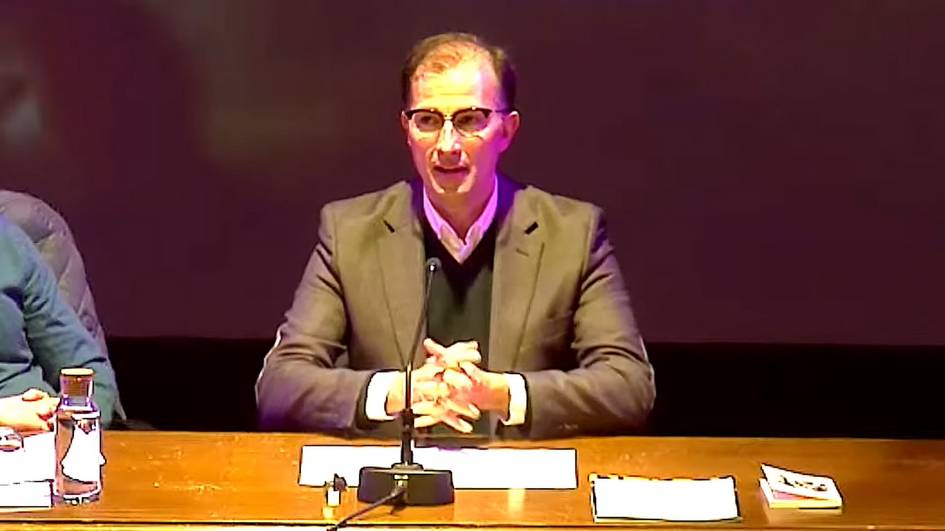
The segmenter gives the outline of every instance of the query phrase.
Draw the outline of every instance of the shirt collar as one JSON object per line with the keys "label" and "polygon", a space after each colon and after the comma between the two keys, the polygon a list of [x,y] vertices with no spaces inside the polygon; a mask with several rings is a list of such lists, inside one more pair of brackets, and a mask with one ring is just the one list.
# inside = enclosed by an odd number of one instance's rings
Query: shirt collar
{"label": "shirt collar", "polygon": [[454,229],[437,211],[430,200],[425,188],[423,188],[423,206],[426,219],[436,236],[453,258],[459,263],[463,263],[477,246],[495,218],[498,201],[498,186],[497,177],[493,174],[493,190],[482,213],[469,228],[464,238],[460,238]]}

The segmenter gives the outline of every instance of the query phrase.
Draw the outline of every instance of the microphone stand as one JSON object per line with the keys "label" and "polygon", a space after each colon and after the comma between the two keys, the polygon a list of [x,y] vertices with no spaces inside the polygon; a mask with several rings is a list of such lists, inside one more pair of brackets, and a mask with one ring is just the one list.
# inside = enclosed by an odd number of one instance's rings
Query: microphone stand
{"label": "microphone stand", "polygon": [[412,375],[413,355],[419,346],[421,335],[427,316],[431,286],[434,274],[442,265],[438,258],[430,258],[425,265],[425,286],[422,309],[415,335],[413,346],[406,359],[402,359],[405,377],[404,394],[405,407],[401,414],[401,460],[388,467],[364,467],[360,469],[357,497],[359,501],[377,503],[391,503],[399,505],[440,505],[454,503],[454,490],[451,471],[425,469],[413,460],[414,424],[414,414],[412,410]]}

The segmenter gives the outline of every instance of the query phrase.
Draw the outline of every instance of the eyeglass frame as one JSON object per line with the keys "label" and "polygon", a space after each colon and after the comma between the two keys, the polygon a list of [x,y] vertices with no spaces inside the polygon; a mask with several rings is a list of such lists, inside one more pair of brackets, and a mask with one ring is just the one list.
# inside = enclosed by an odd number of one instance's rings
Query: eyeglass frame
{"label": "eyeglass frame", "polygon": [[[469,111],[481,111],[485,113],[485,117],[487,121],[493,113],[498,113],[509,114],[518,110],[514,108],[494,109],[483,107],[472,106],[467,108],[459,109],[455,111],[448,116],[438,109],[432,108],[416,108],[401,111],[401,115],[411,124],[415,127],[417,127],[419,132],[426,135],[439,134],[447,122],[451,122],[452,130],[463,136],[473,136],[489,127],[487,125],[481,129],[471,132],[466,132],[461,129],[457,128],[453,124],[453,120],[457,114]],[[429,112],[439,116],[443,122],[441,126],[436,130],[432,131],[421,131],[412,120],[412,116],[419,112]]]}

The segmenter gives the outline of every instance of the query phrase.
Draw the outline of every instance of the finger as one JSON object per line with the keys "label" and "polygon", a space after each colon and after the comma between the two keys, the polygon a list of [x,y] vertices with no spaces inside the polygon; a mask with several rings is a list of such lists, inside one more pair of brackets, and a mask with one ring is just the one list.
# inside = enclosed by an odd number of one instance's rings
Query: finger
{"label": "finger", "polygon": [[443,364],[426,363],[412,372],[412,381],[415,383],[424,380],[434,380],[447,369]]}
{"label": "finger", "polygon": [[23,393],[20,398],[24,401],[35,401],[47,398],[50,396],[47,393],[41,390],[35,388],[31,388]]}
{"label": "finger", "polygon": [[412,402],[415,403],[422,401],[427,401],[431,399],[430,393],[428,392],[427,385],[425,385],[425,382],[418,382],[412,386]]}
{"label": "finger", "polygon": [[440,422],[439,418],[424,415],[415,417],[414,424],[415,428],[424,428],[433,426],[439,424]]}
{"label": "finger", "polygon": [[451,346],[451,350],[448,350],[444,360],[447,366],[452,367],[456,367],[460,364],[465,362],[480,363],[482,359],[481,353],[478,350],[478,348],[457,348],[453,349]]}
{"label": "finger", "polygon": [[445,383],[437,381],[424,381],[416,384],[413,389],[413,402],[435,401],[442,398],[448,397],[450,393],[449,388]]}
{"label": "finger", "polygon": [[473,428],[471,424],[453,414],[448,414],[441,419],[441,422],[457,431],[464,433],[468,433],[472,432]]}
{"label": "finger", "polygon": [[437,401],[425,400],[413,404],[411,409],[416,416],[430,416],[439,419],[445,414],[445,410]]}
{"label": "finger", "polygon": [[466,391],[472,388],[473,382],[468,375],[463,372],[456,370],[448,370],[443,373],[443,382],[447,385],[455,389],[462,391]]}
{"label": "finger", "polygon": [[466,351],[479,351],[479,345],[478,341],[474,340],[468,341],[458,341],[452,344],[445,348],[446,353],[456,353]]}
{"label": "finger", "polygon": [[423,342],[423,345],[428,355],[436,357],[443,359],[446,355],[447,349],[438,343],[434,340],[430,338],[426,338]]}
{"label": "finger", "polygon": [[460,348],[460,347],[464,350],[470,350],[479,351],[479,345],[478,341],[474,340],[469,340],[471,341],[459,342],[456,343],[452,346]]}
{"label": "finger", "polygon": [[16,426],[17,431],[24,435],[41,432],[51,431],[53,422],[54,421],[43,419],[37,416],[29,415],[18,422]]}
{"label": "finger", "polygon": [[468,362],[460,363],[460,368],[467,376],[473,382],[477,383],[481,383],[484,379],[484,372],[478,366],[473,363]]}
{"label": "finger", "polygon": [[445,368],[445,362],[442,357],[437,355],[433,355],[428,352],[423,364],[421,367],[428,367]]}
{"label": "finger", "polygon": [[459,416],[465,417],[471,420],[476,420],[480,418],[481,414],[480,410],[473,404],[467,401],[448,399],[441,400],[442,407],[446,409],[446,410]]}
{"label": "finger", "polygon": [[[466,433],[472,430],[472,426],[459,416],[461,413],[473,420],[479,418],[479,410],[473,406],[448,401],[436,402],[428,401],[415,404],[412,409],[415,415],[415,427],[425,427],[439,423],[444,423],[457,430]],[[456,411],[450,411],[450,407],[455,408]],[[418,424],[417,419],[424,419]]]}
{"label": "finger", "polygon": [[481,357],[477,341],[467,341],[455,343],[449,347],[444,347],[428,337],[424,342],[424,346],[430,356],[449,366],[454,366],[463,361],[481,362]]}
{"label": "finger", "polygon": [[445,349],[447,353],[457,354],[463,352],[479,352],[479,345],[478,341],[473,340],[469,341],[459,341],[451,345]]}
{"label": "finger", "polygon": [[48,419],[54,415],[58,404],[58,400],[47,399],[38,405],[37,414],[40,417],[44,419]]}

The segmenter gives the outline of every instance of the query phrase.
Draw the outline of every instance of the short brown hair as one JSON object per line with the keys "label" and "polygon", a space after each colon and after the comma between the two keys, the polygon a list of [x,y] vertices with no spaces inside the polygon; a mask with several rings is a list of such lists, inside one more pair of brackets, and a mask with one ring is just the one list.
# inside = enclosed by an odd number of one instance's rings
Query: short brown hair
{"label": "short brown hair", "polygon": [[500,84],[506,109],[515,109],[516,83],[516,75],[514,67],[507,53],[504,49],[489,44],[480,37],[469,33],[451,32],[430,36],[416,43],[408,54],[403,67],[401,76],[402,88],[402,99],[404,106],[409,105],[410,95],[413,78],[419,68],[427,63],[434,61],[438,68],[444,70],[454,66],[478,53],[488,56],[496,76]]}

